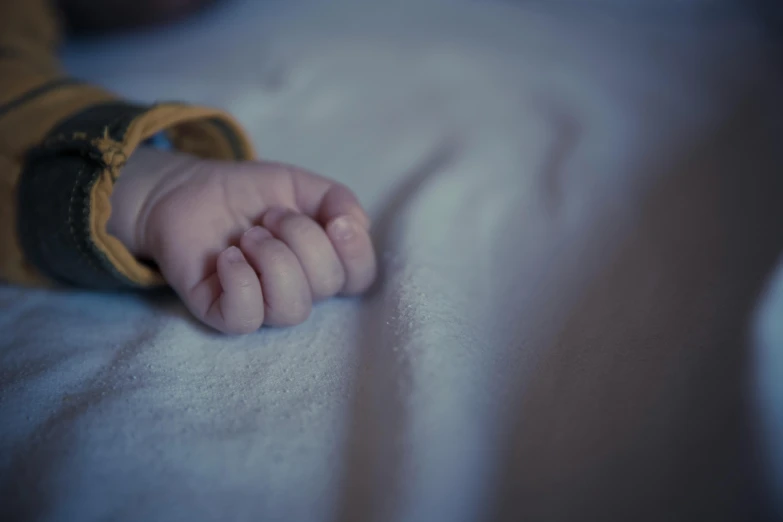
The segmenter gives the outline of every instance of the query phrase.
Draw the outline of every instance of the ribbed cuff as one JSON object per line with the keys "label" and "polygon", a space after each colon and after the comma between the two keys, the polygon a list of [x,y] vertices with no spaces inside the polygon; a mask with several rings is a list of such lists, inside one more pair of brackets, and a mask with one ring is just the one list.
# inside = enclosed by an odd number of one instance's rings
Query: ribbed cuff
{"label": "ribbed cuff", "polygon": [[172,142],[180,149],[187,149],[189,144],[204,155],[229,159],[246,159],[252,152],[249,144],[233,122],[214,111],[178,105],[139,106],[121,102],[112,102],[91,107],[77,114],[55,128],[41,146],[31,151],[26,160],[17,188],[17,222],[19,242],[27,260],[49,279],[63,284],[98,290],[119,290],[159,285],[164,282],[156,271],[133,258],[121,243],[106,232],[106,223],[111,212],[110,197],[114,182],[129,155],[147,139],[170,127],[176,135]]}

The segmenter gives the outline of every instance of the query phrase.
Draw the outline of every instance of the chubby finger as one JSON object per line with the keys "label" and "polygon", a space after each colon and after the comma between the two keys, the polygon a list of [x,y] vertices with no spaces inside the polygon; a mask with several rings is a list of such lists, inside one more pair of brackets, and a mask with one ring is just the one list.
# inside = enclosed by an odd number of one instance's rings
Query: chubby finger
{"label": "chubby finger", "polygon": [[333,184],[324,195],[321,202],[317,217],[318,221],[324,226],[333,220],[341,216],[352,216],[363,230],[369,231],[370,227],[370,219],[353,192],[345,186],[338,184]]}
{"label": "chubby finger", "polygon": [[218,256],[215,273],[203,281],[193,289],[190,296],[195,313],[201,316],[204,322],[216,329],[229,334],[247,334],[255,331],[263,324],[264,316],[263,295],[257,274],[237,247],[229,247]]}
{"label": "chubby finger", "polygon": [[323,228],[317,223],[305,215],[291,211],[279,209],[273,209],[266,213],[262,220],[263,227],[288,246],[297,258],[306,276],[311,292],[312,298],[317,300],[334,296],[343,288],[345,281],[345,273],[339,257]]}
{"label": "chubby finger", "polygon": [[245,232],[240,240],[240,247],[251,265],[260,276],[263,292],[265,312],[265,323],[271,326],[289,326],[302,323],[308,318],[312,307],[312,300],[308,280],[298,259],[288,246],[262,227],[254,227]]}
{"label": "chubby finger", "polygon": [[335,217],[345,214],[353,215],[368,230],[370,223],[369,218],[353,192],[343,185],[332,180],[290,165],[270,164],[274,168],[284,173],[290,178],[294,193],[294,198],[300,210],[310,217],[317,220],[322,226]]}
{"label": "chubby finger", "polygon": [[341,261],[345,275],[345,280],[341,292],[347,295],[354,295],[363,292],[369,288],[375,279],[377,271],[377,264],[374,249],[367,231],[352,215],[343,215],[335,218],[326,224],[326,231]]}

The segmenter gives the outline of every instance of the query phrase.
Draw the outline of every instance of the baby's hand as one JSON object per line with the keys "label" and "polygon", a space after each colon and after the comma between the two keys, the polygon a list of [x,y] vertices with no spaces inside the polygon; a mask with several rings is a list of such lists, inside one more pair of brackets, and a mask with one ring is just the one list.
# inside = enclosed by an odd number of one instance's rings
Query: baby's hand
{"label": "baby's hand", "polygon": [[165,278],[196,317],[215,329],[231,334],[250,333],[263,325],[295,325],[308,318],[313,302],[340,294],[357,294],[367,289],[375,279],[376,261],[369,234],[369,220],[353,193],[342,185],[290,166],[265,162],[234,163],[202,160],[182,154],[141,148],[136,151],[123,170],[112,195],[113,209],[108,228],[137,258],[153,260]]}

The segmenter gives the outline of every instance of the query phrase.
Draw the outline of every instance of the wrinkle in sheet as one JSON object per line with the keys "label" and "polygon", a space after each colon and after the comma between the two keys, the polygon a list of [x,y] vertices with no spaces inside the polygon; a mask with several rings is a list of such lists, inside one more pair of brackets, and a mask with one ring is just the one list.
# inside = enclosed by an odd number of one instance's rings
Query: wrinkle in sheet
{"label": "wrinkle in sheet", "polygon": [[[403,324],[389,322],[389,318],[399,317],[403,305],[398,289],[394,284],[395,274],[387,258],[380,259],[379,279],[361,315],[356,356],[358,361],[353,392],[354,399],[352,411],[349,416],[349,438],[346,444],[341,491],[333,521],[396,520],[394,505],[401,492],[402,468],[405,464],[405,441],[408,435],[410,419],[407,413],[411,381],[409,363],[402,347],[411,342],[410,333]],[[462,148],[457,138],[447,139],[425,156],[419,164],[402,176],[403,182],[391,195],[377,219],[373,231],[376,250],[382,253],[397,250],[398,216],[402,215],[409,200],[417,195],[423,185],[447,171],[457,159]]]}

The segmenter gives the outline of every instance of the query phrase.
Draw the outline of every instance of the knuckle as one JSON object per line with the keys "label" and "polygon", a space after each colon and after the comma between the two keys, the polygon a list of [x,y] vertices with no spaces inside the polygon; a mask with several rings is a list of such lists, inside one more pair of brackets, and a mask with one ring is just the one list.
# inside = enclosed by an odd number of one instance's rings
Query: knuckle
{"label": "knuckle", "polygon": [[305,292],[301,292],[298,296],[291,298],[288,303],[287,310],[287,315],[291,324],[299,324],[307,320],[310,315],[312,308],[312,301],[310,296]]}
{"label": "knuckle", "polygon": [[304,322],[309,318],[311,311],[311,305],[302,303],[296,305],[292,307],[290,314],[292,324],[300,324]]}
{"label": "knuckle", "polygon": [[237,335],[244,335],[252,333],[258,330],[263,323],[263,312],[259,313],[244,314],[231,315],[224,318],[226,322],[226,333]]}
{"label": "knuckle", "polygon": [[291,235],[299,236],[303,239],[307,240],[315,236],[319,232],[319,228],[309,217],[299,214],[290,214],[281,222],[281,228],[286,235],[290,234]]}
{"label": "knuckle", "polygon": [[275,314],[268,314],[277,318],[275,319],[270,319],[271,324],[282,326],[292,326],[300,324],[304,322],[309,318],[311,311],[311,304],[303,299],[295,299],[286,303],[278,308]]}
{"label": "knuckle", "polygon": [[330,297],[337,294],[345,284],[346,280],[346,274],[340,267],[336,267],[329,272],[319,275],[313,282],[313,291],[317,298],[323,298]]}

